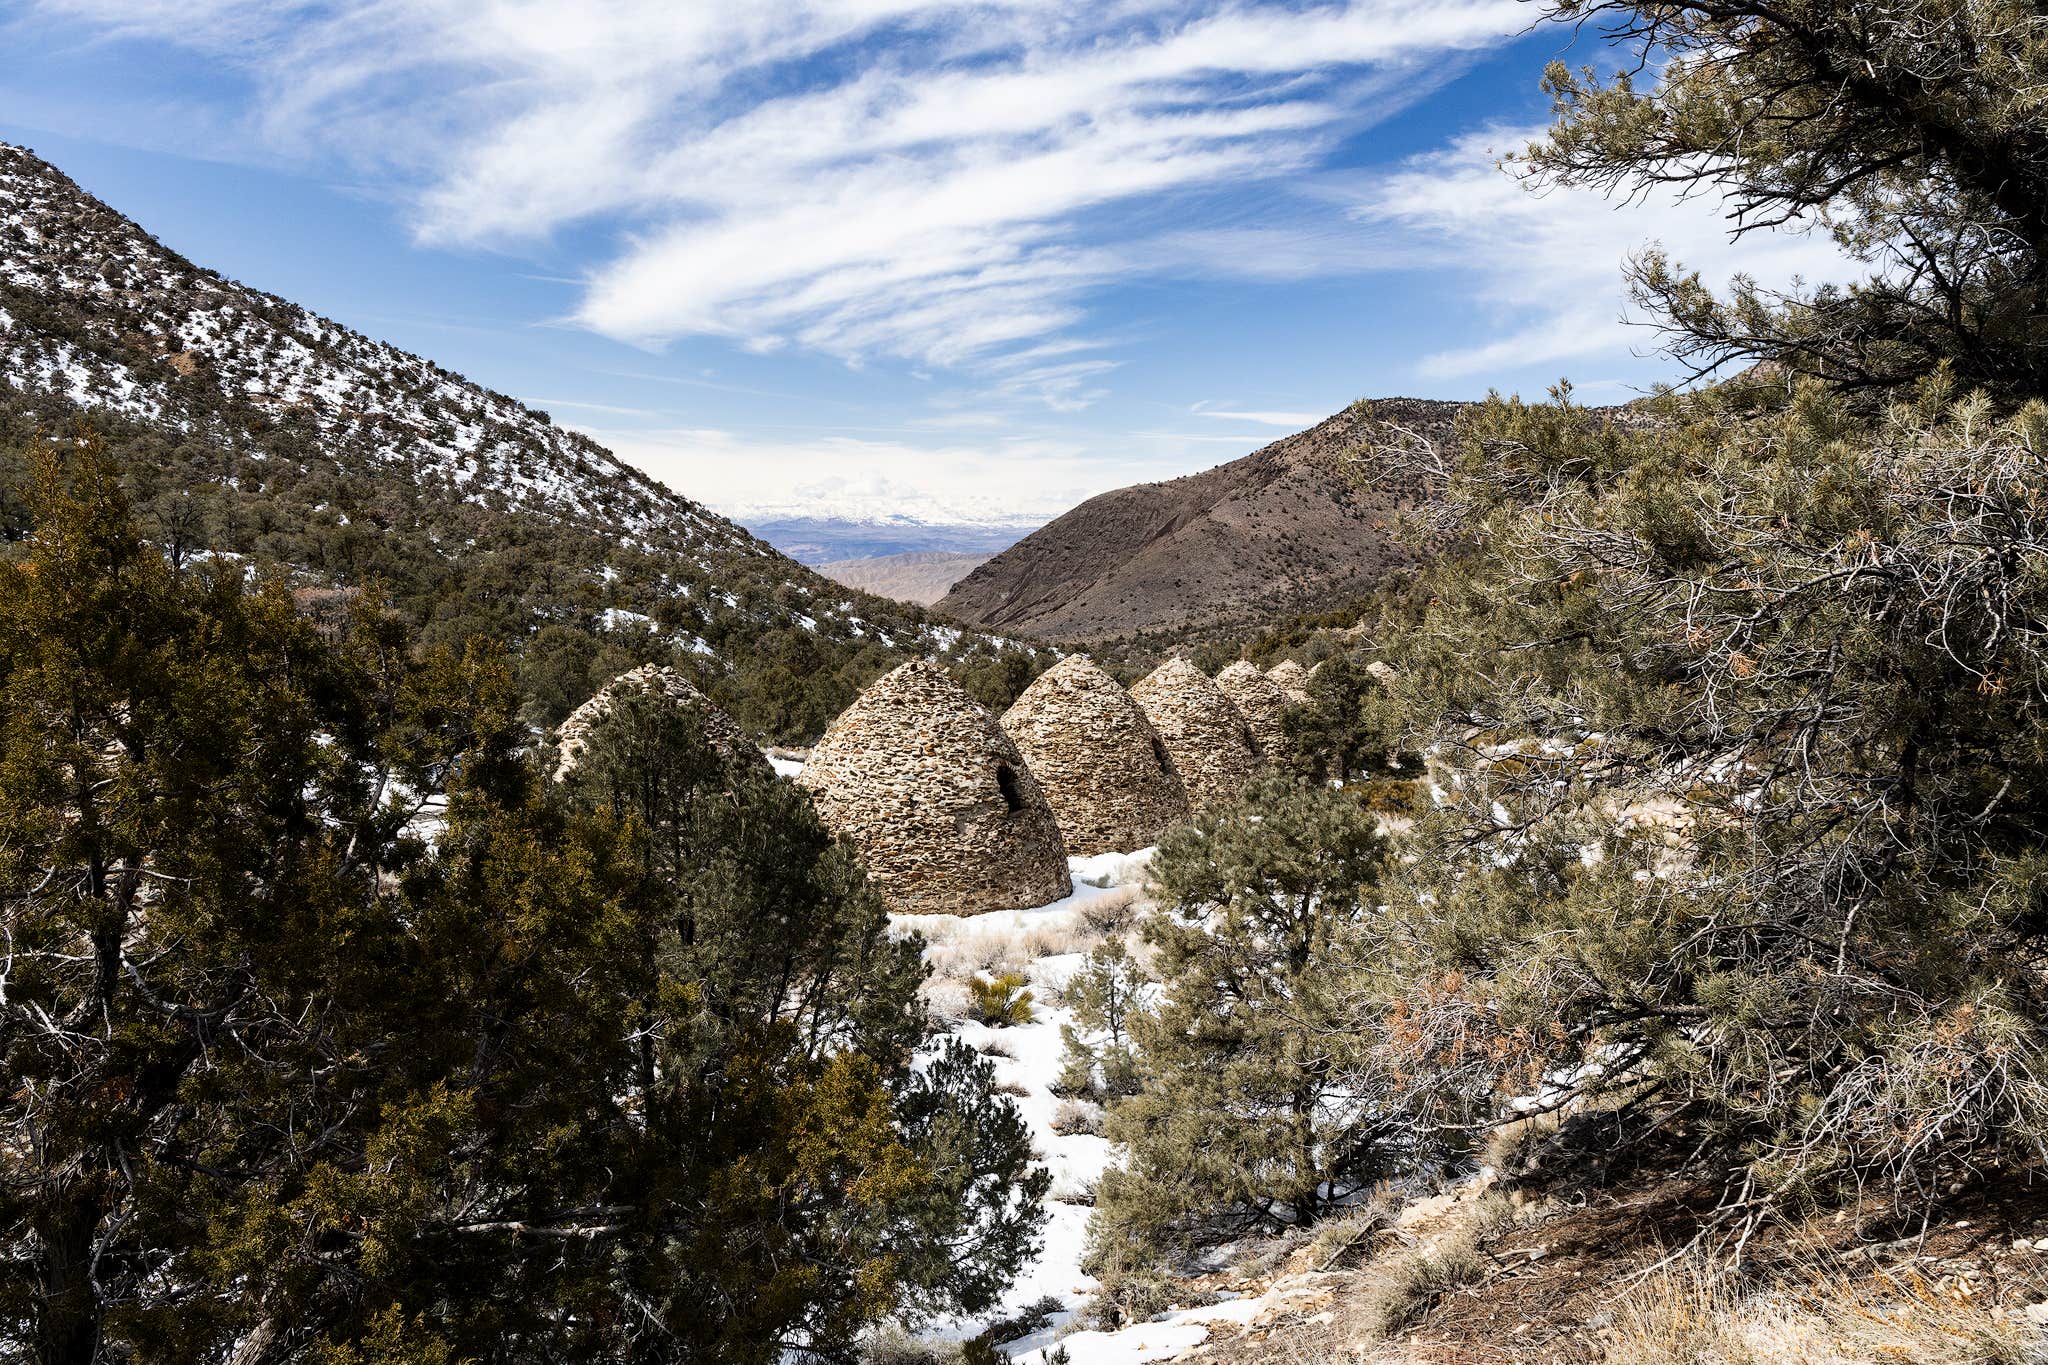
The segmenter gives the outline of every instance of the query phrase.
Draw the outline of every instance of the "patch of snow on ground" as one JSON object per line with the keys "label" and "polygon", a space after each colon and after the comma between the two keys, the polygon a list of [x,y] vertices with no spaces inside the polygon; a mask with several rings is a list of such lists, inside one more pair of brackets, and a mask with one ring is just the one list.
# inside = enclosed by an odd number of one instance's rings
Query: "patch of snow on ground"
{"label": "patch of snow on ground", "polygon": [[995,1317],[1008,1316],[1046,1296],[1063,1304],[1044,1330],[998,1347],[1016,1365],[1042,1365],[1062,1347],[1072,1365],[1140,1365],[1177,1358],[1208,1340],[1211,1323],[1250,1324],[1272,1305],[1271,1295],[1236,1297],[1178,1310],[1112,1331],[1077,1330],[1077,1321],[1097,1283],[1080,1269],[1092,1207],[1059,1199],[1091,1187],[1113,1159],[1112,1144],[1100,1136],[1055,1134],[1051,1123],[1061,1100],[1052,1093],[1062,1054],[1061,1025],[1073,1022],[1071,1013],[1053,1001],[1085,957],[1079,951],[1032,953],[1056,946],[1069,930],[1077,941],[1087,941],[1081,915],[1090,900],[1145,882],[1154,849],[1068,860],[1075,888],[1070,896],[1040,907],[972,916],[892,915],[893,932],[922,934],[930,941],[927,956],[960,972],[962,963],[1023,960],[1035,996],[1031,1023],[1000,1030],[962,1020],[951,1031],[976,1049],[995,1044],[1011,1056],[991,1055],[999,1082],[1010,1082],[1026,1092],[1016,1100],[1041,1160],[1052,1174],[1043,1247],[996,1309],[978,1319],[942,1321],[919,1334],[931,1339],[960,1340],[973,1335]]}
{"label": "patch of snow on ground", "polygon": [[[1091,1207],[1085,1203],[1061,1201],[1088,1191],[1111,1161],[1111,1143],[1095,1135],[1054,1133],[1051,1123],[1061,1100],[1052,1093],[1063,1049],[1061,1029],[1073,1016],[1053,1000],[1085,958],[1081,952],[1059,952],[1033,958],[1024,967],[1034,995],[1032,1022],[1018,1027],[994,1028],[964,1020],[954,1023],[952,1033],[978,1050],[996,1044],[1012,1056],[991,1055],[999,1082],[1013,1083],[1027,1093],[1014,1099],[1032,1134],[1034,1147],[1052,1176],[1042,1250],[989,1317],[1008,1315],[1049,1295],[1065,1305],[1046,1331],[1004,1349],[1019,1362],[1072,1322],[1097,1284],[1080,1270]],[[958,961],[961,952],[1000,954],[1007,943],[1054,942],[1066,931],[1081,933],[1080,914],[1088,902],[1125,886],[1143,884],[1152,849],[1069,860],[1074,893],[1044,906],[970,916],[892,915],[892,931],[923,934],[933,944],[927,955]],[[938,1323],[929,1335],[957,1340],[977,1333],[987,1319]],[[1112,1361],[1154,1359],[1158,1356],[1113,1356]]]}
{"label": "patch of snow on ground", "polygon": [[1064,1347],[1072,1365],[1134,1365],[1172,1359],[1202,1344],[1209,1337],[1209,1323],[1226,1321],[1247,1324],[1253,1321],[1267,1304],[1263,1297],[1246,1297],[1164,1313],[1153,1320],[1110,1331],[1084,1330],[1061,1335],[1052,1328],[1001,1348],[1020,1365],[1037,1365],[1054,1350]]}

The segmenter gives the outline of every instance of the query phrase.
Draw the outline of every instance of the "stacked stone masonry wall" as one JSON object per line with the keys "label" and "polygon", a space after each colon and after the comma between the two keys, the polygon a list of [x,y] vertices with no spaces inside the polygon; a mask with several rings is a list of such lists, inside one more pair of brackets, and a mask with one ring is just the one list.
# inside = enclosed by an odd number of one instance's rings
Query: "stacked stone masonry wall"
{"label": "stacked stone masonry wall", "polygon": [[1297,749],[1285,730],[1285,716],[1292,703],[1282,689],[1249,661],[1240,660],[1219,671],[1214,680],[1217,688],[1237,707],[1253,737],[1261,759],[1277,768],[1292,769]]}
{"label": "stacked stone masonry wall", "polygon": [[1265,676],[1280,688],[1291,702],[1298,705],[1307,702],[1310,672],[1295,660],[1285,660],[1268,671]]}
{"label": "stacked stone masonry wall", "polygon": [[799,777],[828,826],[852,843],[886,904],[894,912],[971,914],[1041,905],[1072,894],[1066,851],[1057,821],[1027,760],[998,724],[939,665],[917,659],[880,678],[838,718],[813,750]]}
{"label": "stacked stone masonry wall", "polygon": [[573,711],[557,730],[553,777],[560,782],[570,776],[596,728],[611,712],[618,697],[631,692],[642,692],[661,697],[698,714],[711,747],[729,761],[771,768],[761,750],[743,730],[680,673],[668,667],[648,664],[618,676]]}
{"label": "stacked stone masonry wall", "polygon": [[1044,790],[1071,856],[1135,850],[1155,843],[1163,831],[1189,819],[1188,792],[1164,742],[1133,697],[1097,664],[1079,654],[1066,658],[1035,680],[1002,717],[1002,728],[1011,737]]}
{"label": "stacked stone masonry wall", "polygon": [[1197,814],[1231,803],[1243,793],[1257,765],[1253,738],[1241,713],[1207,676],[1183,659],[1172,659],[1161,665],[1131,689],[1131,693],[1162,738],[1187,789],[1192,809]]}

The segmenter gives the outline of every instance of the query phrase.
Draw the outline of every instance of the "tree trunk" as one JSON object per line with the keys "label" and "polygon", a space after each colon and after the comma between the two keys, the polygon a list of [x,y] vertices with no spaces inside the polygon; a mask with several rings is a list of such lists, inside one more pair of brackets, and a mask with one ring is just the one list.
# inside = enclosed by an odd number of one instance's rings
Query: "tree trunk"
{"label": "tree trunk", "polygon": [[265,1365],[269,1362],[282,1359],[292,1343],[289,1335],[275,1317],[266,1316],[239,1342],[226,1365]]}
{"label": "tree trunk", "polygon": [[99,1211],[91,1201],[68,1189],[60,1193],[51,1217],[35,1224],[39,1253],[39,1279],[34,1332],[36,1365],[94,1365],[100,1339],[102,1307],[92,1280],[92,1252]]}

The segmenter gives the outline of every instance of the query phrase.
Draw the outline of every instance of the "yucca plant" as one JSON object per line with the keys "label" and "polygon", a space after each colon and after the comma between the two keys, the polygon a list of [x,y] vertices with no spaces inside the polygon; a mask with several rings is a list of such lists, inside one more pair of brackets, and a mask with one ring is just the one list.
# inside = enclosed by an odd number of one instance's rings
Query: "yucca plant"
{"label": "yucca plant", "polygon": [[1003,972],[992,977],[977,975],[969,981],[972,1015],[977,1022],[994,1027],[1011,1027],[1032,1023],[1034,995],[1027,987],[1027,977],[1015,972]]}

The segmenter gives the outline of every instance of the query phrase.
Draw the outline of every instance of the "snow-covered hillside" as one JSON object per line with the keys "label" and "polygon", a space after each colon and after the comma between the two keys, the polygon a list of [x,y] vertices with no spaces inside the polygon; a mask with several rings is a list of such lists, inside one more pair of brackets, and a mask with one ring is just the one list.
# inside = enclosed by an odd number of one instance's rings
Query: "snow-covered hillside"
{"label": "snow-covered hillside", "polygon": [[[772,632],[799,632],[819,645],[785,642],[771,664],[798,678],[833,672],[862,651],[932,654],[993,647],[992,636],[947,630],[916,609],[849,590],[796,563],[734,523],[654,480],[545,414],[434,364],[187,261],[25,149],[0,142],[0,446],[91,416],[141,493],[211,498],[196,545],[275,559],[346,584],[374,577],[424,625],[446,617],[450,634],[489,633],[513,643],[553,621],[647,657],[664,650],[733,669]],[[889,659],[856,670],[871,677]]]}
{"label": "snow-covered hillside", "polygon": [[0,312],[0,352],[10,384],[52,390],[79,404],[189,427],[202,416],[205,389],[269,415],[406,477],[448,480],[473,502],[491,496],[556,517],[600,519],[623,535],[684,534],[716,553],[767,556],[771,551],[733,524],[639,474],[588,439],[554,425],[547,416],[414,356],[187,262],[25,150],[0,142],[0,275],[14,309]]}

